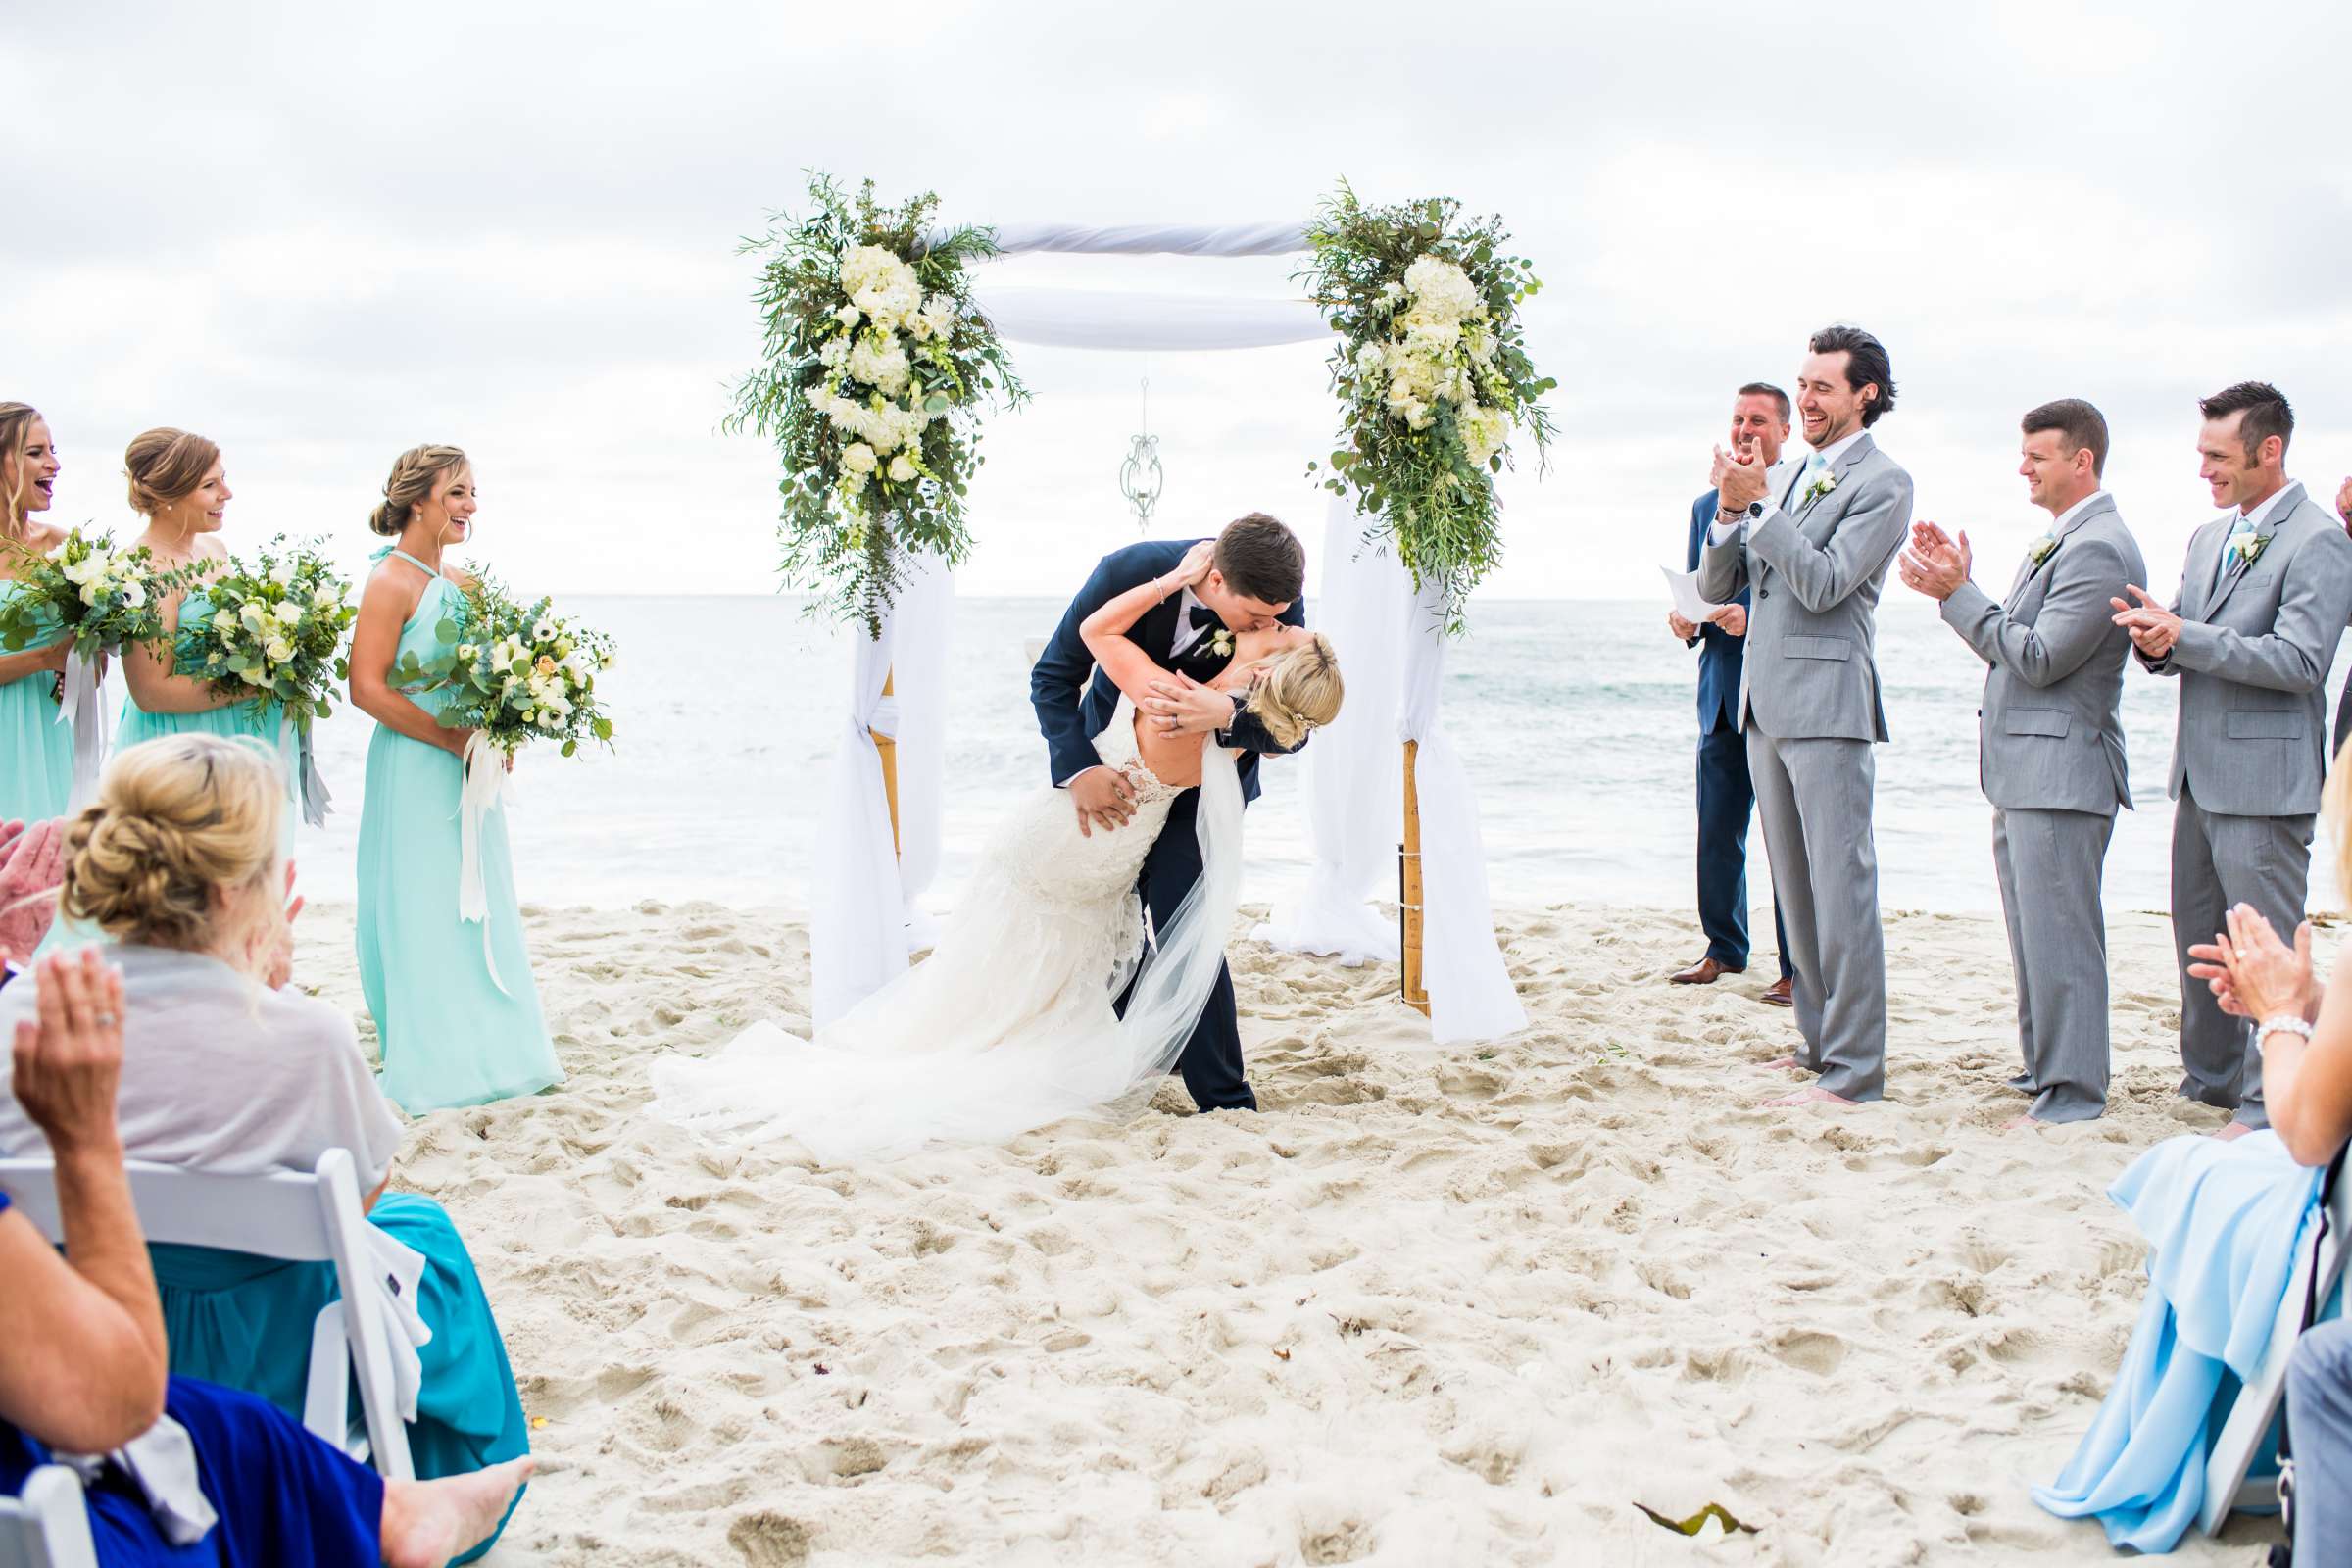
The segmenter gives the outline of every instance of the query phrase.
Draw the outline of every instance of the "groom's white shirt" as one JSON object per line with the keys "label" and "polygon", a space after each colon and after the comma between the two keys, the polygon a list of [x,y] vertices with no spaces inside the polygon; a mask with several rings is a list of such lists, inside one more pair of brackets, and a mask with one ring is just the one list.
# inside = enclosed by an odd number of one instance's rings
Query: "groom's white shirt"
{"label": "groom's white shirt", "polygon": [[1176,633],[1169,650],[1170,658],[1182,654],[1200,634],[1191,621],[1194,609],[1205,608],[1189,586],[1181,591],[1178,609]]}
{"label": "groom's white shirt", "polygon": [[[1767,494],[1767,507],[1763,515],[1752,519],[1755,523],[1760,523],[1787,507],[1793,498],[1797,481],[1810,464],[1808,460],[1788,460],[1789,465],[1795,468],[1797,474],[1788,481],[1788,492],[1777,503]],[[1854,433],[1822,450],[1821,455],[1827,467],[1834,468],[1844,453],[1868,432],[1858,428]],[[1710,527],[1709,542],[1713,544],[1727,543],[1739,529],[1749,524],[1750,518],[1740,518],[1730,522],[1717,521]]]}

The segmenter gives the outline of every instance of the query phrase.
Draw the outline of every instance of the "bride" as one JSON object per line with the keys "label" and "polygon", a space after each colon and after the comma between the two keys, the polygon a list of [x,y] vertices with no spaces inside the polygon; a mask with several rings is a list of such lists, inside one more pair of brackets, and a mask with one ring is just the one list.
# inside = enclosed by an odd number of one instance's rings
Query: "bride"
{"label": "bride", "polygon": [[[1095,1110],[1118,1118],[1138,1113],[1179,1056],[1216,979],[1239,897],[1242,808],[1233,753],[1199,735],[1167,735],[1136,721],[1138,697],[1169,673],[1124,634],[1155,604],[1206,577],[1214,541],[1197,546],[1173,571],[1111,599],[1082,623],[1084,645],[1123,694],[1095,745],[1104,764],[1124,771],[1136,788],[1135,813],[1125,827],[1085,833],[1061,790],[1042,786],[1002,821],[932,955],[806,1042],[768,1022],[753,1026],[711,1058],[671,1057],[653,1064],[654,1113],[700,1131],[744,1140],[794,1137],[824,1161],[900,1156],[933,1141],[1001,1142],[1062,1117]],[[1214,681],[1286,746],[1337,715],[1343,689],[1332,645],[1321,635],[1278,623],[1238,633],[1232,664]],[[1146,953],[1138,874],[1178,795],[1198,787],[1202,876]],[[1122,1017],[1112,1005],[1132,975],[1136,982]]]}

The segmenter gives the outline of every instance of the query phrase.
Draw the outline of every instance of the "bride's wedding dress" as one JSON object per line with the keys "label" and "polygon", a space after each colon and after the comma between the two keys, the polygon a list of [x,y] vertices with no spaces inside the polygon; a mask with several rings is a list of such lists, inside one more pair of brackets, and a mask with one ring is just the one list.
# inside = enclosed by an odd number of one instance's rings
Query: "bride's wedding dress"
{"label": "bride's wedding dress", "polygon": [[[1082,835],[1066,793],[1046,786],[1014,808],[994,835],[931,956],[806,1042],[768,1022],[755,1025],[710,1058],[670,1057],[653,1064],[654,1112],[696,1130],[741,1140],[792,1137],[827,1162],[901,1155],[933,1141],[1001,1142],[1063,1117],[1091,1111],[1119,1118],[1139,1112],[1182,1052],[1215,980],[1239,897],[1242,803],[1232,753],[1206,745],[1197,818],[1204,874],[1143,959],[1145,917],[1136,890],[1140,868],[1182,790],[1160,781],[1138,756],[1132,704],[1124,698],[1095,745],[1104,763],[1123,770],[1137,787],[1136,812],[1124,828]],[[1132,976],[1136,983],[1123,1018],[1111,1005]]]}

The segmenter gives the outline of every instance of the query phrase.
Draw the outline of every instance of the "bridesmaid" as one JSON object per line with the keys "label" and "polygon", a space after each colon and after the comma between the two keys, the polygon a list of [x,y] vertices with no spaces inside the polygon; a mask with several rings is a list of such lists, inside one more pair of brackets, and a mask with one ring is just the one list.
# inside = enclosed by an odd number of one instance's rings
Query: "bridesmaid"
{"label": "bridesmaid", "polygon": [[373,531],[396,542],[380,551],[363,594],[351,659],[351,700],[379,722],[368,751],[359,851],[358,951],[364,994],[378,1030],[385,1093],[412,1114],[534,1093],[563,1079],[546,1031],[518,911],[503,806],[491,809],[482,823],[480,858],[490,912],[485,926],[459,918],[461,757],[471,731],[438,725],[447,691],[405,692],[391,685],[391,671],[405,651],[426,661],[445,651],[434,630],[443,618],[466,619],[470,577],[443,568],[444,551],[468,540],[478,500],[468,459],[455,446],[424,444],[400,455],[369,523]]}
{"label": "bridesmaid", "polygon": [[[158,601],[165,635],[157,644],[126,646],[122,660],[128,691],[116,740],[119,751],[163,736],[198,732],[261,740],[278,758],[292,804],[297,778],[295,760],[280,744],[282,712],[278,705],[216,692],[209,680],[177,673],[181,626],[198,624],[212,612],[206,588],[200,585]],[[218,537],[231,492],[219,446],[202,436],[161,426],[134,437],[124,455],[130,506],[148,519],[148,527],[135,543],[151,549],[158,570],[174,570],[194,564],[209,576],[229,554]],[[280,850],[291,858],[298,808],[281,814]]]}
{"label": "bridesmaid", "polygon": [[[45,647],[0,654],[0,820],[35,821],[60,816],[67,810],[73,771],[74,738],[70,724],[60,723],[56,692],[71,643],[63,640]],[[65,531],[32,518],[52,506],[54,482],[61,466],[48,426],[38,411],[20,402],[0,402],[0,599],[14,595],[20,551],[46,552],[64,540]]]}

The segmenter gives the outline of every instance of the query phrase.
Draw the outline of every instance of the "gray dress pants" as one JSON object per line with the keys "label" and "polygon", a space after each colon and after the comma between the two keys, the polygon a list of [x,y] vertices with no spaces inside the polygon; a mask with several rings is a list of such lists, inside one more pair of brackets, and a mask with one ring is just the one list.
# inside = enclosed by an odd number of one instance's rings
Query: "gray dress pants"
{"label": "gray dress pants", "polygon": [[2024,1073],[2012,1083],[2034,1097],[2029,1114],[2038,1121],[2065,1122],[2095,1118],[2104,1111],[2109,1078],[2109,992],[2101,887],[2104,858],[2113,833],[2113,815],[2063,809],[1995,808],[1992,848],[2013,961]]}
{"label": "gray dress pants", "polygon": [[2314,816],[2237,816],[2206,812],[2185,786],[2177,804],[2172,849],[2172,914],[2180,969],[2182,1015],[2180,1048],[2184,1072],[2180,1096],[2237,1111],[2236,1120],[2258,1130],[2270,1125],[2262,1101],[2261,1070],[2251,1023],[2223,1012],[2206,983],[2187,974],[2189,945],[2213,943],[2230,906],[2245,902],[2269,920],[2282,940],[2290,943],[2306,909]]}

